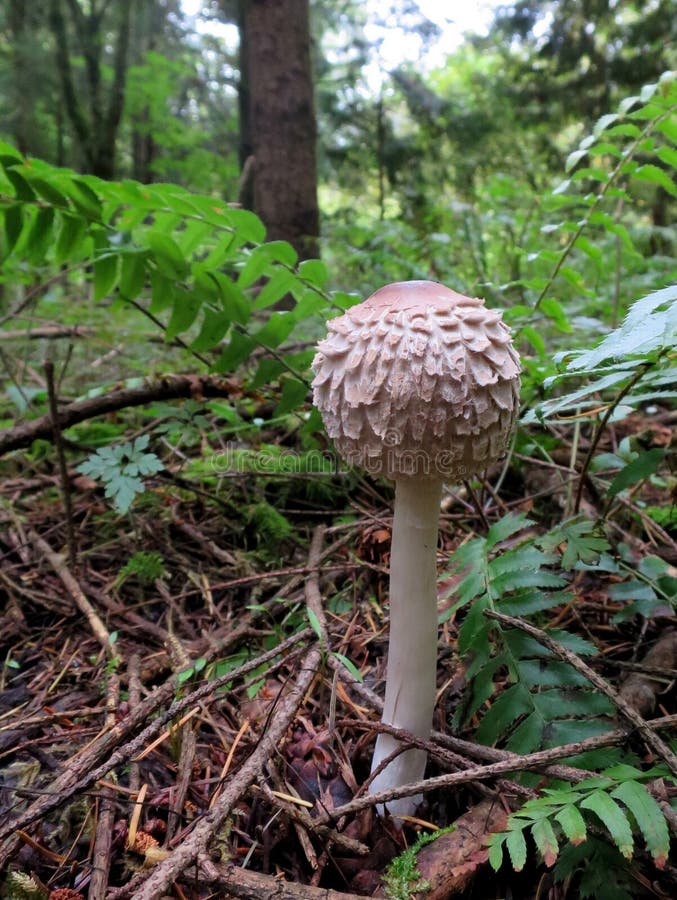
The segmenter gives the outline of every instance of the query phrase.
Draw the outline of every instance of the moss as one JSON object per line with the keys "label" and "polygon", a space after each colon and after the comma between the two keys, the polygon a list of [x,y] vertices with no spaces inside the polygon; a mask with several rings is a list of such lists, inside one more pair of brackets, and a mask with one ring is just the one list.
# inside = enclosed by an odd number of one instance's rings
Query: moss
{"label": "moss", "polygon": [[391,900],[408,900],[417,893],[427,891],[430,887],[430,883],[422,878],[417,866],[418,852],[425,846],[436,840],[441,836],[454,830],[455,825],[435,832],[421,835],[413,845],[398,856],[388,866],[383,877],[383,883],[387,897]]}

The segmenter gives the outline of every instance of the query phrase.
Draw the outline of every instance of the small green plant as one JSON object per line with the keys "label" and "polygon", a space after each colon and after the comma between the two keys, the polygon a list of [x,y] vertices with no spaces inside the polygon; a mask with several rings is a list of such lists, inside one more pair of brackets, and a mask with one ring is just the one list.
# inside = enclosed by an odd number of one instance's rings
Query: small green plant
{"label": "small green plant", "polygon": [[207,662],[205,658],[198,658],[192,665],[192,666],[178,673],[177,678],[177,684],[181,685],[194,676],[200,673],[206,666]]}
{"label": "small green plant", "polygon": [[114,506],[119,513],[126,513],[137,496],[145,491],[145,484],[140,477],[155,474],[163,469],[163,464],[155,453],[145,453],[149,440],[148,435],[143,435],[130,442],[101,448],[77,467],[78,471],[94,479],[102,482],[105,486],[105,496],[112,500]]}
{"label": "small green plant", "polygon": [[270,504],[263,500],[247,508],[247,521],[255,530],[260,537],[262,543],[275,543],[289,538],[293,531],[291,524],[288,519]]}
{"label": "small green plant", "polygon": [[383,883],[387,897],[391,900],[410,900],[413,894],[426,892],[430,887],[430,883],[422,878],[417,866],[417,860],[418,852],[425,846],[433,842],[443,835],[453,831],[455,825],[435,832],[421,835],[414,844],[394,859],[388,866],[383,876]]}
{"label": "small green plant", "polygon": [[165,574],[164,561],[162,556],[158,552],[136,551],[121,569],[116,580],[116,587],[120,587],[124,582],[131,578],[135,578],[143,585],[149,585]]}
{"label": "small green plant", "polygon": [[44,900],[47,896],[47,892],[35,881],[33,877],[23,872],[10,870],[7,874],[2,890],[2,896],[8,900]]}
{"label": "small green plant", "polygon": [[[640,834],[658,869],[663,868],[668,857],[671,842],[664,812],[645,785],[657,777],[670,777],[667,770],[659,769],[643,772],[625,764],[605,770],[601,775],[578,783],[544,790],[539,798],[527,801],[521,809],[510,816],[505,832],[492,834],[488,842],[490,850],[489,861],[495,871],[501,867],[505,847],[514,869],[519,872],[525,865],[528,853],[526,834],[530,835],[546,866],[553,866],[560,854],[560,843],[567,842],[579,851],[562,855],[558,874],[560,878],[569,875],[585,861],[590,865],[590,854],[599,854],[599,844],[588,840],[601,825],[624,860],[633,858],[635,836]],[[607,876],[607,884],[615,884],[613,869]],[[594,896],[590,892],[580,896]]]}

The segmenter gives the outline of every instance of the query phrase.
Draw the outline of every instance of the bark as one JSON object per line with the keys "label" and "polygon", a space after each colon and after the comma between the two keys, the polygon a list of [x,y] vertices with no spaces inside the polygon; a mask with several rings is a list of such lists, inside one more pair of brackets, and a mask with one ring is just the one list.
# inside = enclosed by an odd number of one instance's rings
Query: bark
{"label": "bark", "polygon": [[316,179],[316,130],[310,48],[309,0],[241,0],[240,17],[242,82],[241,87],[242,132],[241,153],[244,161],[253,155],[253,208],[267,226],[269,240],[286,240],[294,246],[302,260],[318,256],[319,216]]}

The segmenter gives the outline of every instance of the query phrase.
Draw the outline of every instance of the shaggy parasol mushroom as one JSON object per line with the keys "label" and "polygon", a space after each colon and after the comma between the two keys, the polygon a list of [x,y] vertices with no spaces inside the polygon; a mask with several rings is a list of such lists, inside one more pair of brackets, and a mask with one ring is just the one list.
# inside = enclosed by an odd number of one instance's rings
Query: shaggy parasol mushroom
{"label": "shaggy parasol mushroom", "polygon": [[[437,622],[436,555],[439,511],[443,482],[467,479],[504,455],[515,422],[519,395],[519,359],[500,313],[486,308],[482,299],[465,297],[435,282],[415,281],[390,284],[328,324],[328,337],[319,343],[314,362],[314,400],[338,452],[349,463],[396,480],[390,568],[390,636],[383,721],[427,740],[431,730],[436,690]],[[373,793],[422,779],[427,758],[422,750],[410,749],[400,753],[370,784]],[[389,734],[378,735],[371,771],[401,746]],[[410,797],[388,802],[388,811],[397,816],[413,814],[421,797]]]}

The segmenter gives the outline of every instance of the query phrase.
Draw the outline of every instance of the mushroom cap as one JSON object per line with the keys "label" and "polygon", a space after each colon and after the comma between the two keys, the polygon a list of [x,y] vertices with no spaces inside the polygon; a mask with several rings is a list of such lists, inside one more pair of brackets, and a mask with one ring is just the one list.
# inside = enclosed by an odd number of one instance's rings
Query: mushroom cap
{"label": "mushroom cap", "polygon": [[392,478],[429,476],[457,482],[483,470],[505,453],[519,407],[520,363],[508,330],[498,311],[486,309],[483,299],[466,297],[432,281],[410,281],[387,285],[328,324],[328,337],[319,343],[313,363],[314,402],[340,455],[349,463]]}

